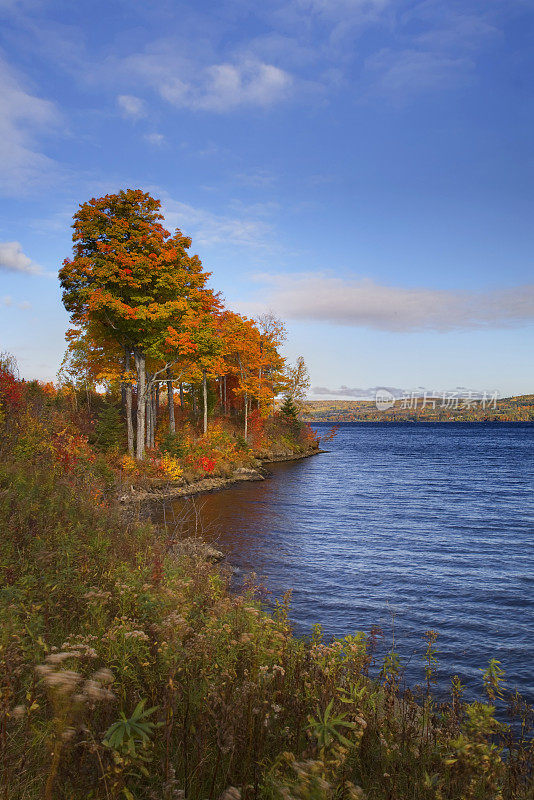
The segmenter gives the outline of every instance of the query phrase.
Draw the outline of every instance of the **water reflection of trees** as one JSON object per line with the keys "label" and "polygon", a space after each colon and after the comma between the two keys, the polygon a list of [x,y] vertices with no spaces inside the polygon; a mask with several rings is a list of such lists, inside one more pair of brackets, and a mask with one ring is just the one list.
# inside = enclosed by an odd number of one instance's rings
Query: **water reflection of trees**
{"label": "water reflection of trees", "polygon": [[252,550],[256,551],[266,537],[273,541],[280,512],[281,490],[283,486],[283,495],[287,498],[289,475],[277,476],[281,472],[294,470],[295,465],[276,464],[276,476],[263,482],[244,483],[223,491],[190,498],[181,498],[171,501],[162,501],[153,509],[152,518],[166,529],[166,535],[176,542],[183,538],[198,537],[219,545],[225,553],[239,553],[246,561]]}

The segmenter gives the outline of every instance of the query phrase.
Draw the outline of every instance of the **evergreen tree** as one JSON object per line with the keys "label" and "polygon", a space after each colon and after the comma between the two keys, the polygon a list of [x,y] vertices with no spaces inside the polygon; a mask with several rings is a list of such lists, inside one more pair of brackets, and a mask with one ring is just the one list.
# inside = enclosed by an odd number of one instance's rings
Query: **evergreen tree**
{"label": "evergreen tree", "polygon": [[98,415],[95,426],[95,430],[93,440],[95,446],[100,450],[105,452],[118,447],[122,437],[122,423],[119,410],[114,405],[106,405]]}
{"label": "evergreen tree", "polygon": [[298,417],[298,410],[291,396],[287,395],[284,400],[280,408],[280,412],[289,419],[297,421]]}

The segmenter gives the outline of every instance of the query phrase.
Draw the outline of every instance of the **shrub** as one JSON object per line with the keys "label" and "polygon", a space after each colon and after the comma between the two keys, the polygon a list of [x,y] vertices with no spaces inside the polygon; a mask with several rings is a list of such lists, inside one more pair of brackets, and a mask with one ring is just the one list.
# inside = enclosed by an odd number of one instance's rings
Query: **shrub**
{"label": "shrub", "polygon": [[173,480],[180,480],[183,475],[183,470],[178,460],[169,455],[170,454],[165,454],[161,461],[161,466],[166,476]]}
{"label": "shrub", "polygon": [[176,458],[184,455],[185,449],[184,443],[181,437],[176,433],[167,432],[161,440],[159,446],[162,453],[167,453],[171,456]]}
{"label": "shrub", "polygon": [[134,474],[138,472],[138,463],[131,455],[126,454],[120,459],[120,464],[122,468],[126,473],[130,474]]}
{"label": "shrub", "polygon": [[199,459],[198,466],[206,473],[210,473],[214,471],[216,464],[215,459],[204,456]]}

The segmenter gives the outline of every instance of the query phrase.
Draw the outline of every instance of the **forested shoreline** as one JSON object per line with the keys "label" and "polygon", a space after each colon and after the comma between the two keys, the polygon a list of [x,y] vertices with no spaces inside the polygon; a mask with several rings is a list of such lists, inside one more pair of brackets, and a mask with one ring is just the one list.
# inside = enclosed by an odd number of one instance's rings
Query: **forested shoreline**
{"label": "forested shoreline", "polygon": [[239,469],[255,467],[257,461],[275,454],[293,456],[317,447],[315,433],[297,420],[299,406],[310,383],[302,356],[291,367],[279,352],[286,337],[285,325],[270,312],[252,320],[225,307],[219,292],[209,286],[210,273],[205,270],[198,256],[190,254],[191,240],[178,229],[172,234],[163,227],[159,201],[140,190],[125,190],[83,203],[73,217],[73,257],[65,259],[59,273],[64,303],[74,327],[67,333],[68,348],[58,375],[61,402],[69,404],[79,430],[99,450],[109,453],[112,465],[132,485],[173,481],[187,484],[208,476],[226,481]]}
{"label": "forested shoreline", "polygon": [[307,400],[302,404],[300,415],[303,420],[310,422],[328,422],[332,423],[347,422],[534,422],[534,395],[523,395],[506,398],[498,398],[494,395],[461,396],[457,393],[445,393],[424,395],[412,394],[403,399],[396,399],[388,408],[380,407],[380,402],[362,400]]}

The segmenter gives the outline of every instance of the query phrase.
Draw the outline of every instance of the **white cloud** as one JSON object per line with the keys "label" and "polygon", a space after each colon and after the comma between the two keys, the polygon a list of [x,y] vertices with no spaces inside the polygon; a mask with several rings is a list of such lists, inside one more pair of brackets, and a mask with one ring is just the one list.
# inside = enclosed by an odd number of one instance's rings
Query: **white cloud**
{"label": "white cloud", "polygon": [[378,391],[385,390],[389,392],[396,397],[402,397],[405,390],[395,387],[386,386],[388,387],[351,388],[344,385],[335,389],[319,386],[312,388],[311,393],[315,395],[335,397],[341,397],[357,399],[367,399],[374,400]]}
{"label": "white cloud", "polygon": [[451,291],[422,288],[409,288],[381,285],[369,279],[351,281],[321,273],[302,273],[291,275],[259,274],[256,279],[270,288],[264,293],[261,305],[276,309],[276,313],[290,319],[370,328],[378,330],[404,332],[427,330],[446,331],[479,328],[516,326],[534,321],[534,284],[508,289],[479,292]]}
{"label": "white cloud", "polygon": [[15,303],[14,302],[12,297],[8,295],[1,297],[0,300],[1,304],[8,308],[16,307],[21,310],[31,310],[31,303],[28,301],[23,301]]}
{"label": "white cloud", "polygon": [[273,65],[250,60],[238,65],[226,63],[212,66],[207,69],[204,95],[197,100],[199,108],[203,108],[208,110],[227,111],[242,105],[269,106],[287,97],[288,92],[292,82],[292,78],[288,73]]}
{"label": "white cloud", "polygon": [[374,79],[373,89],[395,100],[404,100],[406,96],[424,91],[451,88],[470,78],[470,73],[474,65],[471,59],[463,57],[455,57],[441,53],[411,49],[399,50],[384,49],[366,60],[366,68]]}
{"label": "white cloud", "polygon": [[402,399],[407,397],[427,397],[430,402],[440,399],[445,400],[447,396],[452,398],[484,399],[495,394],[495,389],[470,389],[466,387],[458,386],[453,389],[432,389],[422,386],[403,388],[388,386],[378,386],[366,388],[353,388],[343,385],[334,389],[322,386],[312,387],[311,394],[326,398],[348,398],[362,400],[371,400],[375,401],[377,397],[386,393],[390,395],[390,399]]}
{"label": "white cloud", "polygon": [[53,103],[35,96],[26,91],[21,82],[4,61],[0,60],[0,94],[2,110],[0,117],[0,190],[8,194],[21,194],[50,177],[56,170],[55,162],[40,152],[36,144],[36,135],[48,129],[58,121],[58,113]]}
{"label": "white cloud", "polygon": [[356,15],[366,20],[374,17],[379,14],[390,5],[391,0],[293,0],[293,6],[307,13],[312,12],[330,17],[343,18]]}
{"label": "white cloud", "polygon": [[155,146],[162,146],[165,142],[165,138],[163,134],[157,132],[153,132],[145,135],[144,137],[146,141]]}
{"label": "white cloud", "polygon": [[127,57],[118,66],[127,77],[134,76],[159,93],[164,100],[178,107],[222,113],[249,106],[268,107],[289,97],[293,81],[292,75],[274,65],[253,57],[243,57],[236,60],[202,65],[177,53],[176,43],[165,41],[153,45],[144,52]]}
{"label": "white cloud", "polygon": [[118,96],[117,103],[124,116],[134,119],[139,119],[144,117],[147,115],[146,106],[143,100],[135,95],[124,94]]}
{"label": "white cloud", "polygon": [[[422,0],[412,3],[383,0],[291,0],[279,8],[274,18],[285,30],[283,34],[274,31],[255,37],[248,45],[248,50],[263,60],[273,60],[282,66],[290,65],[295,70],[316,65],[314,80],[329,92],[348,86],[352,87],[365,99],[375,95],[402,103],[419,93],[431,90],[442,91],[473,80],[476,74],[477,54],[499,37],[506,9],[504,2],[480,4],[477,0],[467,0],[462,4],[445,3],[441,0]],[[369,28],[373,28],[373,38],[359,46],[358,42]],[[300,92],[305,84],[300,77],[295,83]]]}
{"label": "white cloud", "polygon": [[42,274],[42,268],[31,259],[23,252],[21,244],[15,241],[13,242],[0,242],[0,270],[30,274]]}
{"label": "white cloud", "polygon": [[499,36],[499,16],[505,5],[493,4],[480,5],[470,2],[454,7],[439,0],[425,0],[404,9],[402,13],[397,15],[392,29],[395,34],[396,41],[372,54],[365,62],[367,73],[373,82],[371,89],[400,103],[419,92],[451,89],[459,85],[472,82],[476,74],[477,54]]}
{"label": "white cloud", "polygon": [[244,185],[263,188],[272,186],[276,181],[276,176],[270,171],[263,169],[254,169],[247,172],[238,173],[234,176],[236,181]]}
{"label": "white cloud", "polygon": [[167,225],[172,229],[177,228],[193,238],[193,248],[198,244],[202,246],[227,245],[245,247],[256,249],[264,249],[269,247],[271,227],[263,221],[252,216],[221,215],[177,201],[158,190],[158,194],[162,199],[163,211]]}
{"label": "white cloud", "polygon": [[464,7],[460,5],[455,9],[439,0],[427,1],[412,7],[405,16],[405,21],[409,24],[415,23],[416,28],[421,30],[414,37],[414,41],[424,47],[443,50],[457,50],[461,48],[468,50],[476,49],[485,42],[494,38],[499,35],[499,29],[496,23],[498,7],[489,5],[481,8],[471,7],[466,3]]}

